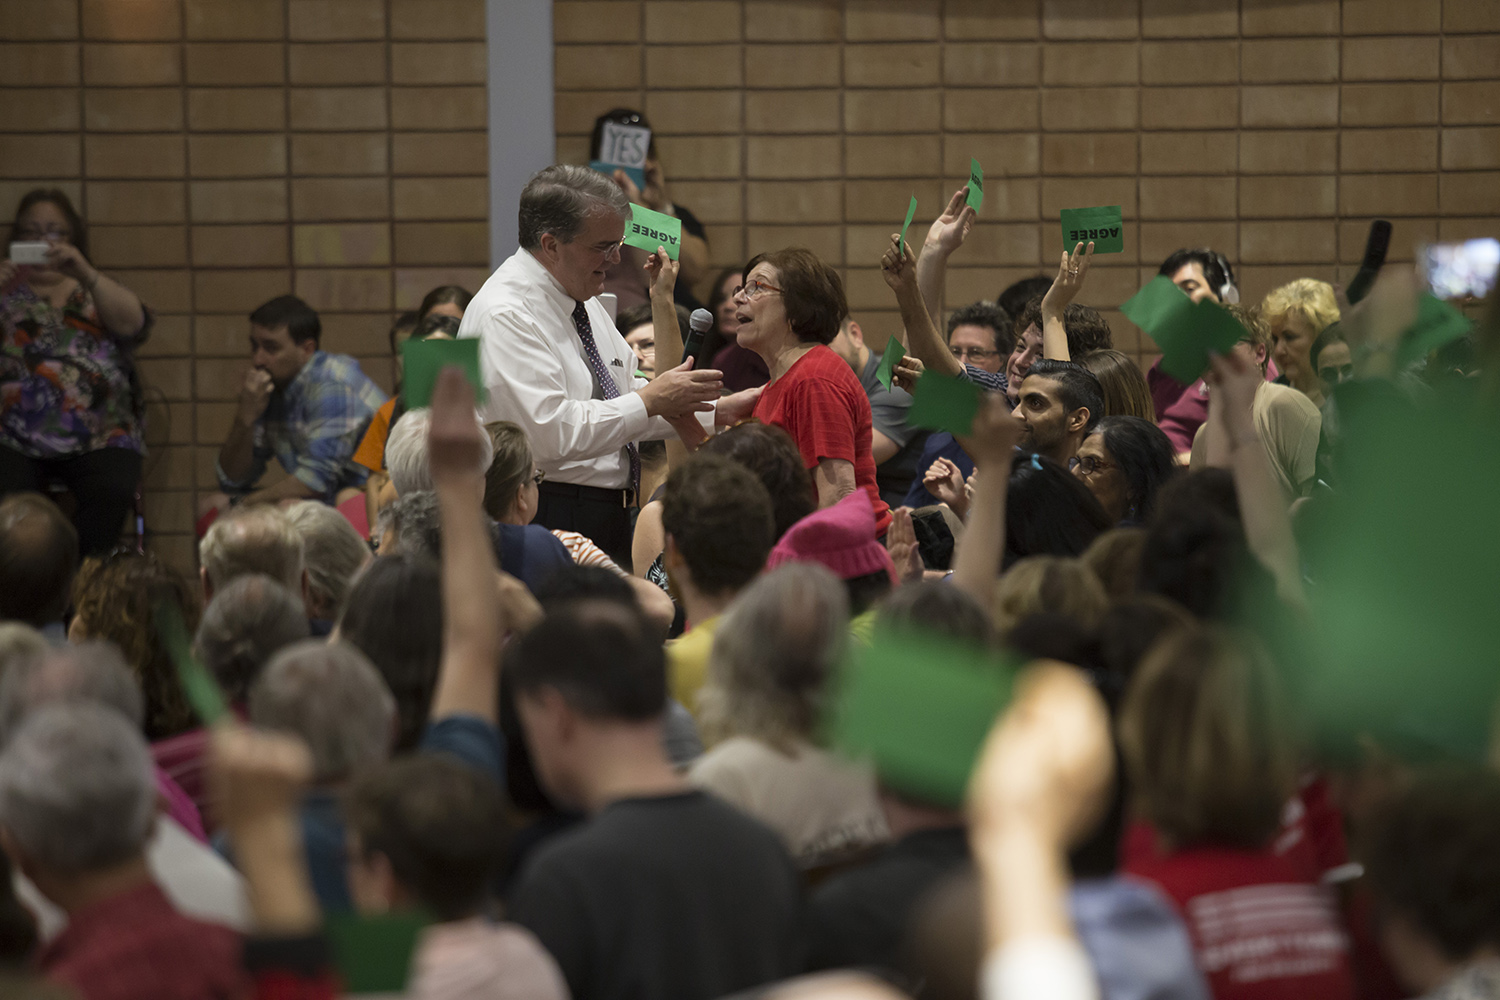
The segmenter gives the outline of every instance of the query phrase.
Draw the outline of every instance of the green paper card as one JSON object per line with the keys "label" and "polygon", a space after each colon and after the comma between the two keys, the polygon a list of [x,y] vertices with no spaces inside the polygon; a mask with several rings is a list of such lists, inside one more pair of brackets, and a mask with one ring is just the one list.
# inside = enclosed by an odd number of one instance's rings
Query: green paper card
{"label": "green paper card", "polygon": [[984,197],[983,178],[983,171],[977,159],[971,157],[971,168],[969,180],[967,185],[968,193],[966,199],[966,204],[978,212],[982,206]]}
{"label": "green paper card", "polygon": [[364,916],[348,913],[330,913],[326,920],[326,931],[346,994],[389,993],[402,994],[407,987],[412,959],[420,934],[429,922],[424,915],[411,913],[392,913]]}
{"label": "green paper card", "polygon": [[1009,699],[1013,671],[1010,665],[993,654],[937,634],[878,629],[873,644],[853,650],[839,673],[828,732],[832,744],[855,759],[871,759],[883,784],[922,801],[948,807],[959,807],[986,735]]}
{"label": "green paper card", "polygon": [[679,260],[681,243],[682,223],[680,219],[633,204],[632,217],[626,224],[625,243],[651,253],[657,252],[658,247],[664,247],[669,257],[674,260]]}
{"label": "green paper card", "polygon": [[1091,208],[1065,209],[1061,211],[1061,226],[1064,249],[1071,253],[1078,242],[1094,241],[1096,254],[1120,253],[1124,251],[1124,239],[1121,206],[1105,206]]}
{"label": "green paper card", "polygon": [[1428,293],[1424,293],[1419,300],[1417,319],[1404,335],[1397,352],[1397,364],[1404,367],[1467,333],[1472,325],[1469,319],[1458,309],[1449,303]]}
{"label": "green paper card", "polygon": [[1209,367],[1209,351],[1227,354],[1247,333],[1232,314],[1216,303],[1206,300],[1196,304],[1167,277],[1158,275],[1120,308],[1122,313],[1146,332],[1162,351],[1161,370],[1184,384],[1194,383]]}
{"label": "green paper card", "polygon": [[877,368],[876,376],[881,385],[888,391],[892,389],[893,371],[904,355],[905,349],[898,338],[892,335],[887,344],[880,364]]}
{"label": "green paper card", "polygon": [[930,370],[925,372],[917,382],[907,420],[909,426],[928,429],[948,431],[956,436],[965,436],[970,433],[980,402],[981,392],[977,385],[965,378],[949,376]]}
{"label": "green paper card", "polygon": [[913,220],[917,206],[917,200],[915,195],[912,195],[910,201],[908,209],[900,234],[898,245],[898,252],[903,258],[905,251],[905,237],[908,229]]}
{"label": "green paper card", "polygon": [[461,368],[474,390],[476,405],[484,402],[486,395],[480,372],[479,351],[479,340],[475,338],[454,340],[429,338],[408,340],[401,345],[403,363],[402,392],[407,410],[430,406],[433,389],[439,372],[447,365],[455,365]]}
{"label": "green paper card", "polygon": [[162,599],[153,608],[153,616],[158,635],[175,667],[184,695],[205,727],[214,725],[227,711],[227,703],[222,691],[215,679],[193,655],[182,614],[176,604]]}

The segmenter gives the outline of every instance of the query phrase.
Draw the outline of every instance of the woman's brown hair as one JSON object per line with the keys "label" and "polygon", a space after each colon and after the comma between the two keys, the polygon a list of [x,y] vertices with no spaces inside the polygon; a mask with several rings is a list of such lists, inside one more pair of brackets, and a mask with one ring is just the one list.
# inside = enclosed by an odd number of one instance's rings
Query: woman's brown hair
{"label": "woman's brown hair", "polygon": [[1079,359],[1080,363],[1097,377],[1103,391],[1104,414],[1110,416],[1126,415],[1140,417],[1153,423],[1157,420],[1149,386],[1137,363],[1122,352],[1107,348],[1090,352]]}
{"label": "woman's brown hair", "polygon": [[754,256],[746,265],[743,272],[747,280],[750,272],[757,264],[764,263],[775,269],[789,325],[800,341],[829,344],[838,333],[843,320],[848,314],[848,305],[842,281],[837,271],[808,249],[794,247]]}

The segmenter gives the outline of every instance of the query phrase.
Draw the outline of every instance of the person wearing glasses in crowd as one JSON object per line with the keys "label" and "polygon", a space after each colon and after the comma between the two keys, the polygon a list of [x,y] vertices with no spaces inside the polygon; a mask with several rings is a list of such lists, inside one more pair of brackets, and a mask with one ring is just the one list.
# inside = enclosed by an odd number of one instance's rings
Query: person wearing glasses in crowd
{"label": "person wearing glasses in crowd", "polygon": [[20,199],[8,241],[46,244],[43,263],[23,263],[0,258],[0,494],[43,490],[49,478],[64,482],[77,503],[73,517],[82,555],[101,554],[115,545],[141,477],[144,417],[143,402],[132,354],[147,338],[154,318],[137,295],[90,263],[86,226],[64,191],[37,188]]}
{"label": "person wearing glasses in crowd", "polygon": [[721,374],[715,370],[690,370],[690,363],[659,372],[651,381],[636,377],[636,358],[598,297],[610,268],[618,264],[631,202],[613,180],[584,166],[556,165],[534,174],[520,196],[517,251],[492,274],[465,310],[458,337],[480,339],[480,367],[488,398],[480,411],[485,423],[510,420],[524,430],[544,479],[539,488],[536,524],[585,534],[622,567],[631,566],[631,508],[638,504],[640,465],[638,442],[685,433],[694,444],[704,436],[699,414],[713,414],[715,423],[732,425],[748,415],[755,393],[721,397]]}

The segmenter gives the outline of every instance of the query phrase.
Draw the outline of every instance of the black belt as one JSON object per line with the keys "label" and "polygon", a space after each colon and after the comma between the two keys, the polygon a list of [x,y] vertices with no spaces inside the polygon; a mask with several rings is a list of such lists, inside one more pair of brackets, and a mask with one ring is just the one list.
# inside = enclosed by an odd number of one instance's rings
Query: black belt
{"label": "black belt", "polygon": [[627,508],[632,505],[633,492],[628,489],[609,489],[545,480],[538,486],[539,492],[556,497],[563,497],[602,502],[618,507]]}

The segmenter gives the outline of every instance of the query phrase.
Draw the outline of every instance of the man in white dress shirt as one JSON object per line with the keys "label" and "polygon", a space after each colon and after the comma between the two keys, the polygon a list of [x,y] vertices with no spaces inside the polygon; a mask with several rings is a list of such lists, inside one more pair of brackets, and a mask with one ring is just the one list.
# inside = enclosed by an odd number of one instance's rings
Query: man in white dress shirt
{"label": "man in white dress shirt", "polygon": [[691,441],[702,437],[695,413],[716,411],[716,423],[727,424],[747,417],[755,398],[743,393],[720,400],[722,381],[719,371],[668,370],[649,382],[635,377],[635,357],[598,299],[608,268],[618,261],[630,204],[618,186],[604,175],[583,167],[559,165],[539,171],[522,192],[519,211],[519,249],[488,279],[465,311],[458,338],[480,338],[481,371],[489,396],[480,413],[485,422],[514,421],[526,430],[539,470],[544,474],[535,521],[549,528],[581,531],[623,566],[630,563],[630,514],[639,480],[638,440],[665,438],[682,426]]}

